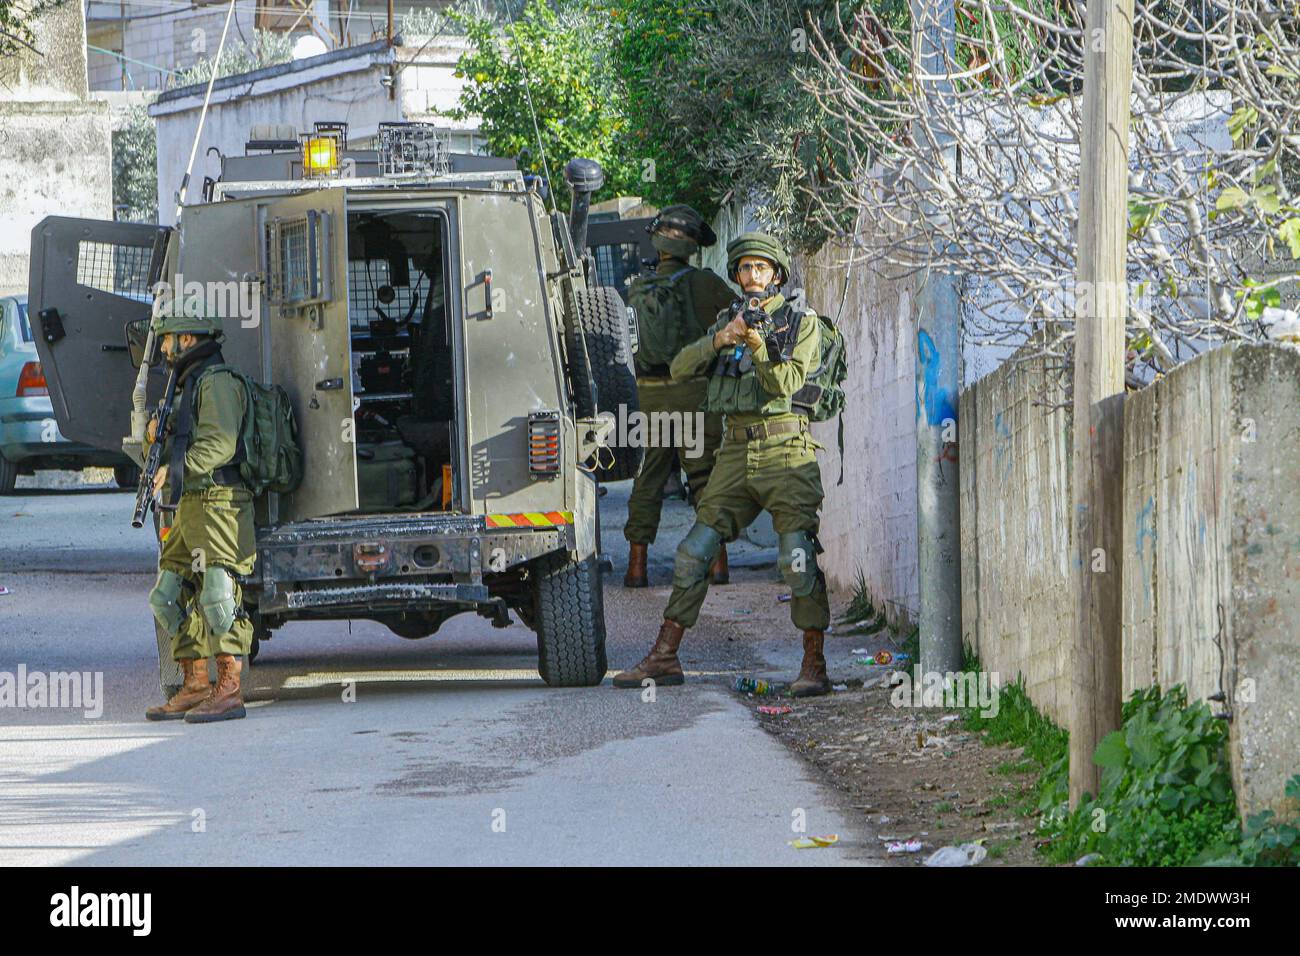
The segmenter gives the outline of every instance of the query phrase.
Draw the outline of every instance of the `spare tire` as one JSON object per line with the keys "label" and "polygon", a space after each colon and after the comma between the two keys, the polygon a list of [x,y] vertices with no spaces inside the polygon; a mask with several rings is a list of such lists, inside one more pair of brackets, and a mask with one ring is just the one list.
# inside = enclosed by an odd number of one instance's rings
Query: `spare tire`
{"label": "spare tire", "polygon": [[[569,353],[574,381],[578,417],[589,417],[603,412],[625,420],[640,409],[634,368],[629,321],[623,300],[611,286],[574,291],[576,314],[572,328],[581,334],[581,340],[569,339]],[[618,481],[634,477],[640,467],[643,451],[642,447],[622,447],[612,440],[609,448],[600,454],[595,474],[599,481]],[[584,385],[589,382],[594,386],[595,404],[594,410]]]}

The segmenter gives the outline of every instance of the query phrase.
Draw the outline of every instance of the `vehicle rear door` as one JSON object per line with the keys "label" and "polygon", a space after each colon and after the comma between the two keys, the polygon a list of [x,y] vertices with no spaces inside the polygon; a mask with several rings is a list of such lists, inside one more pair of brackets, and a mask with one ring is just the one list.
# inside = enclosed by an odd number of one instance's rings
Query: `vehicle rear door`
{"label": "vehicle rear door", "polygon": [[285,388],[294,406],[304,458],[304,478],[297,492],[280,497],[279,518],[286,520],[299,520],[353,511],[359,506],[354,437],[351,337],[347,299],[346,205],[344,189],[324,189],[266,202],[260,226],[265,282],[264,322],[269,330],[271,380]]}
{"label": "vehicle rear door", "polygon": [[[131,397],[137,373],[127,348],[126,325],[151,316],[153,286],[162,277],[169,227],[53,216],[43,219],[32,231],[28,302],[30,322],[55,415],[64,438],[119,452],[130,430]],[[163,375],[150,376],[150,401],[155,401],[162,390]]]}

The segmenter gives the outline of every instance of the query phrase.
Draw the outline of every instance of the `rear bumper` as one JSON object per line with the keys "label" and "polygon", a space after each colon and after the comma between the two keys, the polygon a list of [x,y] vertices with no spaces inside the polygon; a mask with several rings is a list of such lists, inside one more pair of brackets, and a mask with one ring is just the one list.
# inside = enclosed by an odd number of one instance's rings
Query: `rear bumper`
{"label": "rear bumper", "polygon": [[[573,526],[489,529],[483,516],[413,515],[312,521],[283,526],[259,536],[258,553],[262,590],[258,601],[261,614],[279,614],[400,610],[431,610],[451,604],[473,605],[493,599],[486,578],[552,552],[575,548]],[[383,549],[383,567],[371,571],[358,567],[356,547],[379,544]]]}
{"label": "rear bumper", "polygon": [[120,454],[91,446],[66,440],[59,430],[48,397],[38,396],[29,398],[12,398],[0,403],[0,450],[10,462],[29,464],[66,465],[112,465],[125,463],[126,459]]}

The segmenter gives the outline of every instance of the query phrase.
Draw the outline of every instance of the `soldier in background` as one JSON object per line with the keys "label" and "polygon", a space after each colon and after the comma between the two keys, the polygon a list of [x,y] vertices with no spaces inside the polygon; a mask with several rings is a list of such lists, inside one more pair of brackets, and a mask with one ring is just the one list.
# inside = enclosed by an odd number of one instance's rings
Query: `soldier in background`
{"label": "soldier in background", "polygon": [[[656,412],[700,414],[707,389],[707,378],[700,375],[673,380],[669,368],[678,351],[705,331],[734,298],[734,291],[712,271],[693,267],[689,260],[701,248],[716,244],[716,235],[700,214],[687,205],[672,205],[662,210],[647,227],[659,256],[654,274],[635,278],[629,288],[629,304],[636,310],[640,341],[636,362],[640,412],[650,415]],[[648,587],[648,548],[657,535],[666,483],[678,464],[687,475],[687,499],[695,507],[709,479],[721,439],[722,415],[703,414],[703,452],[693,457],[681,434],[674,435],[673,445],[645,449],[644,459],[630,495],[624,535],[629,543],[629,558],[624,587]],[[720,549],[710,573],[713,583],[727,583],[726,547]]]}

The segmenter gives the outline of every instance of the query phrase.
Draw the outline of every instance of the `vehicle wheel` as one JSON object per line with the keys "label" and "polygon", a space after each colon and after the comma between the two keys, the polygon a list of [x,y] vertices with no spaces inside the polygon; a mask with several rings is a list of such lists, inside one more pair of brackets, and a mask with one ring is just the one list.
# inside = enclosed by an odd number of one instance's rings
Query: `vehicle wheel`
{"label": "vehicle wheel", "polygon": [[141,472],[140,468],[132,464],[114,466],[113,471],[114,479],[117,486],[122,489],[136,490],[138,486]]}
{"label": "vehicle wheel", "polygon": [[600,574],[595,555],[577,563],[562,554],[541,559],[536,566],[533,586],[534,614],[539,650],[539,673],[548,685],[556,687],[594,686],[603,680],[607,667],[605,644],[605,624]]}
{"label": "vehicle wheel", "polygon": [[154,620],[155,631],[158,654],[160,688],[166,701],[180,691],[184,679],[179,663],[172,658],[171,639],[158,622]]}
{"label": "vehicle wheel", "polygon": [[[571,347],[570,354],[577,356],[596,387],[596,412],[607,412],[618,417],[620,405],[627,417],[639,409],[630,332],[625,305],[617,291],[607,286],[576,291],[577,323],[585,341],[585,350]],[[612,461],[605,452],[595,474],[599,481],[617,481],[635,477],[643,456],[642,447],[611,447]],[[578,409],[580,417],[590,417],[584,411],[581,400]],[[575,376],[581,382],[587,379],[583,376]]]}
{"label": "vehicle wheel", "polygon": [[257,657],[260,651],[261,640],[256,636],[254,636],[251,641],[250,648],[247,658],[247,663],[251,664]]}
{"label": "vehicle wheel", "polygon": [[15,490],[16,482],[18,475],[18,467],[15,463],[11,462],[0,452],[0,494],[11,494]]}

